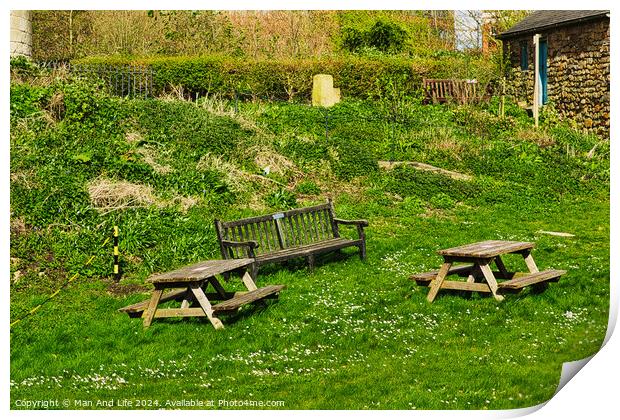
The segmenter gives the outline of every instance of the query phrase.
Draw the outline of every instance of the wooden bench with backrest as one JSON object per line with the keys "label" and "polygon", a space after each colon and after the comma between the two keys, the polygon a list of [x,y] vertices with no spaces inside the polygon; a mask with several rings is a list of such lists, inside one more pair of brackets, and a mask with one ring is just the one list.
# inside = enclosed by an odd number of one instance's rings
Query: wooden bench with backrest
{"label": "wooden bench with backrest", "polygon": [[[316,255],[351,247],[358,247],[361,260],[366,258],[366,246],[364,229],[369,223],[365,220],[344,220],[336,218],[332,201],[328,200],[325,204],[226,222],[215,220],[215,225],[223,259],[242,258],[253,258],[255,262],[252,271],[252,277],[256,278],[259,269],[263,264],[282,262],[297,258],[306,258],[311,269],[313,269]],[[339,228],[342,224],[356,226],[358,235],[357,239],[341,238]]]}
{"label": "wooden bench with backrest", "polygon": [[454,101],[460,104],[466,104],[476,99],[477,93],[477,82],[468,80],[442,79],[423,79],[423,88],[426,95],[426,102],[439,103],[445,103],[450,101]]}

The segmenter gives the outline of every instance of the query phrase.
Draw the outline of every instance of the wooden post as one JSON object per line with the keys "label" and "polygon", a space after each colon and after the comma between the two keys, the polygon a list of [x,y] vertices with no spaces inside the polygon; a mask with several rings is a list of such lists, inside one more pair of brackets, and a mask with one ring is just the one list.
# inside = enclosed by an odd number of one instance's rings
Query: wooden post
{"label": "wooden post", "polygon": [[535,120],[535,127],[538,127],[539,123],[539,115],[540,95],[541,83],[539,71],[540,62],[539,53],[539,46],[540,34],[535,34],[533,38],[534,46],[534,87],[533,110],[533,116]]}
{"label": "wooden post", "polygon": [[500,117],[504,118],[505,114],[505,104],[506,84],[506,79],[507,78],[503,77],[501,83],[501,94],[500,113]]}
{"label": "wooden post", "polygon": [[119,244],[118,240],[119,234],[118,226],[114,226],[113,236],[114,248],[114,280],[119,281],[121,277],[119,262]]}

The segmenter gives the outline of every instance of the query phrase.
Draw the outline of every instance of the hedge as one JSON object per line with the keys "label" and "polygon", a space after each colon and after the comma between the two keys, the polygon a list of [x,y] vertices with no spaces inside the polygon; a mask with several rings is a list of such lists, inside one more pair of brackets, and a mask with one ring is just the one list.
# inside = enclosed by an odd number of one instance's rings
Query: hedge
{"label": "hedge", "polygon": [[312,75],[326,73],[334,76],[335,86],[340,88],[343,96],[361,98],[375,97],[384,93],[388,80],[398,80],[398,86],[408,95],[418,95],[423,78],[455,78],[476,77],[476,73],[489,73],[490,66],[479,59],[467,59],[460,56],[444,57],[440,59],[426,58],[387,58],[336,57],[320,59],[308,59],[252,60],[215,56],[195,57],[149,57],[145,58],[93,57],[73,61],[77,64],[107,64],[116,65],[129,64],[150,66],[155,71],[154,84],[157,92],[165,92],[173,86],[183,86],[185,93],[202,95],[218,94],[233,98],[235,94],[257,98],[289,100],[307,100],[311,97]]}

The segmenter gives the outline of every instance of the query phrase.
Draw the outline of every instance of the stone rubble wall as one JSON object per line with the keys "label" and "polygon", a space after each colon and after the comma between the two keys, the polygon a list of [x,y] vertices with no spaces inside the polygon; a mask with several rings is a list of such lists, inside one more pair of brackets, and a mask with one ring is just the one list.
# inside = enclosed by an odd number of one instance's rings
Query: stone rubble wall
{"label": "stone rubble wall", "polygon": [[11,10],[10,15],[10,57],[21,56],[31,57],[32,53],[32,34],[31,13],[30,11],[16,10]]}
{"label": "stone rubble wall", "polygon": [[[610,115],[610,52],[609,19],[605,18],[578,24],[556,28],[540,33],[542,39],[546,38],[548,47],[548,80],[547,85],[548,101],[552,103],[562,118],[574,121],[578,127],[603,137],[609,137]],[[534,78],[534,55],[533,34],[504,41],[504,51],[509,60],[510,68],[508,74],[507,93],[513,95],[517,101],[525,101],[530,106],[533,100]],[[523,72],[520,67],[520,41],[528,41],[528,69]]]}

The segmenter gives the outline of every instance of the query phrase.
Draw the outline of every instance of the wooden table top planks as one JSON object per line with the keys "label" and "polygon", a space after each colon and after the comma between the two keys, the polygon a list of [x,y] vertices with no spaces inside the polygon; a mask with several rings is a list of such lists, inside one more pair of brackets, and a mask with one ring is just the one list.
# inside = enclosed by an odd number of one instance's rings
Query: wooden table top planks
{"label": "wooden table top planks", "polygon": [[204,261],[168,272],[151,276],[145,281],[152,283],[172,283],[180,281],[198,281],[237,269],[249,266],[255,261],[246,257],[241,259],[219,260],[214,260]]}
{"label": "wooden table top planks", "polygon": [[534,249],[535,244],[530,242],[523,242],[496,240],[488,240],[485,241],[469,244],[438,251],[441,256],[456,257],[485,258],[491,258],[505,254]]}

